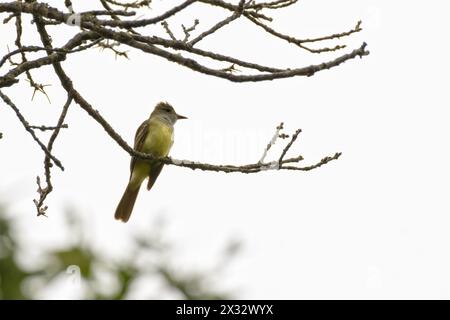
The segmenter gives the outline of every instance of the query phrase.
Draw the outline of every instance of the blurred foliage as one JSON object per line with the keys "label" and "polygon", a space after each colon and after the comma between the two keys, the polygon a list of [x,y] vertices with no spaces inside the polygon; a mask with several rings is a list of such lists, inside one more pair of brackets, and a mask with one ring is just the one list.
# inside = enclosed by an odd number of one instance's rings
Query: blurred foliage
{"label": "blurred foliage", "polygon": [[14,251],[17,246],[17,244],[11,235],[10,224],[8,220],[2,218],[2,213],[1,215],[2,208],[0,208],[0,299],[23,299],[28,297],[22,293],[20,285],[25,279],[32,275],[32,274],[21,269],[17,264],[14,258]]}
{"label": "blurred foliage", "polygon": [[[129,257],[119,262],[96,253],[93,249],[83,243],[85,230],[77,219],[75,214],[68,213],[68,222],[67,226],[69,234],[78,234],[76,243],[62,249],[56,249],[50,250],[44,254],[45,262],[42,266],[37,266],[32,270],[28,270],[19,263],[17,258],[24,249],[15,235],[13,221],[5,216],[6,208],[0,206],[0,299],[35,299],[39,292],[58,280],[63,274],[66,280],[70,277],[74,281],[79,281],[85,290],[82,298],[93,299],[125,299],[132,293],[135,282],[144,281],[155,281],[164,285],[166,290],[172,291],[174,298],[189,299],[227,299],[231,296],[213,288],[210,280],[218,270],[181,272],[177,266],[168,262],[167,255],[170,246],[163,242],[160,233],[153,233],[153,238],[137,236],[134,240]],[[98,278],[102,274],[112,278],[117,285],[103,286]],[[238,246],[230,251],[236,244],[231,244],[223,256],[227,262],[236,253]],[[157,295],[143,298],[159,299]],[[26,286],[31,281],[35,286]],[[221,268],[227,264],[221,261]],[[142,261],[146,256],[151,258]]]}

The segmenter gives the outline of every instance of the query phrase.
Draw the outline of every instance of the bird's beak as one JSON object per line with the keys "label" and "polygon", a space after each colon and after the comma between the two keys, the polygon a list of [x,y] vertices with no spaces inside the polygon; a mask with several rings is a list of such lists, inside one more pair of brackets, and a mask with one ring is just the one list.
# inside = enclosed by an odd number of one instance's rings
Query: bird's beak
{"label": "bird's beak", "polygon": [[183,119],[189,119],[187,117],[177,114],[177,118],[178,120]]}

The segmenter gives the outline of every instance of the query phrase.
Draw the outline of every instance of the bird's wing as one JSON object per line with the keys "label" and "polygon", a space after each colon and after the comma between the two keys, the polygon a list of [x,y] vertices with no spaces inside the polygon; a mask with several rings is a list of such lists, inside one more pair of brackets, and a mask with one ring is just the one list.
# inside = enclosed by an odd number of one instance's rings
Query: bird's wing
{"label": "bird's wing", "polygon": [[[158,163],[153,165],[152,166],[149,175],[148,183],[147,186],[147,190],[150,190],[154,184],[162,169],[164,165],[164,163]],[[170,149],[172,146],[174,141],[173,138],[173,133],[172,131],[171,144]]]}
{"label": "bird's wing", "polygon": [[161,171],[164,165],[164,163],[156,163],[152,164],[149,175],[147,187],[147,190],[150,190],[155,182]]}
{"label": "bird's wing", "polygon": [[[149,125],[148,120],[145,120],[139,127],[136,132],[135,137],[134,146],[134,150],[138,151],[142,151],[142,146],[144,142],[148,132],[148,127]],[[133,169],[136,159],[135,157],[132,157],[130,164],[130,170],[132,174]]]}
{"label": "bird's wing", "polygon": [[[148,134],[149,126],[149,120],[145,120],[139,127],[136,132],[135,138],[134,149],[137,151],[142,151],[142,147]],[[155,182],[161,171],[165,163],[153,163],[150,168],[148,179],[147,190],[150,190]],[[130,173],[131,175],[137,158],[132,157],[130,165]]]}

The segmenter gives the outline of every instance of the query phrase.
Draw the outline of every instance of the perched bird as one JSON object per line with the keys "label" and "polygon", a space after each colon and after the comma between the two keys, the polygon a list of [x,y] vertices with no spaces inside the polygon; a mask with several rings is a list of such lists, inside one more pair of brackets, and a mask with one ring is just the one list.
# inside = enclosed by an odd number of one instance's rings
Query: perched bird
{"label": "perched bird", "polygon": [[[180,119],[188,119],[185,117],[177,114],[172,106],[166,102],[159,102],[156,106],[148,119],[143,122],[138,128],[135,136],[134,149],[140,152],[146,153],[158,158],[167,156],[173,144],[174,124]],[[163,163],[156,161],[147,161],[136,159],[134,156],[131,160],[130,169],[131,173],[127,187],[117,207],[115,214],[115,219],[125,222],[129,220],[131,214],[142,182],[148,177],[147,189],[150,190],[154,184],[163,167]]]}

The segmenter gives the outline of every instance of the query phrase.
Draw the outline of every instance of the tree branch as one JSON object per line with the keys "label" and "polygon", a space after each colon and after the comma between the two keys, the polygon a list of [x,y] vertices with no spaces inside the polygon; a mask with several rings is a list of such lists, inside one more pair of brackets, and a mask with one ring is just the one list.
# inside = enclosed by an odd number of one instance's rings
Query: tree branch
{"label": "tree branch", "polygon": [[[73,37],[69,42],[60,49],[56,49],[52,48],[50,54],[44,57],[35,60],[23,62],[0,78],[0,88],[13,85],[13,84],[18,82],[17,76],[32,69],[41,68],[42,66],[49,65],[55,62],[63,61],[68,53],[76,52],[81,51],[79,50],[71,50],[86,40],[96,40],[100,37],[96,33],[92,32],[81,32]],[[84,50],[91,46],[86,46],[80,50]],[[6,59],[3,57],[2,61]]]}
{"label": "tree branch", "polygon": [[[293,6],[298,0],[269,0],[260,2],[241,0],[237,3],[230,3],[223,0],[186,0],[157,16],[131,19],[138,14],[146,13],[150,0],[137,0],[125,3],[119,0],[100,0],[96,2],[100,9],[75,13],[70,0],[65,0],[64,4],[69,12],[63,12],[45,3],[35,1],[13,1],[0,3],[0,13],[8,14],[3,23],[15,21],[16,38],[14,44],[16,48],[0,57],[0,68],[4,68],[7,61],[11,62],[11,69],[0,75],[0,88],[15,85],[19,80],[19,76],[25,73],[26,77],[34,89],[45,93],[44,86],[34,82],[30,71],[51,65],[67,95],[67,100],[61,111],[56,125],[30,125],[10,98],[0,91],[0,97],[15,113],[19,120],[45,154],[44,165],[45,186],[38,175],[37,180],[39,198],[34,200],[38,215],[46,215],[47,207],[44,202],[53,189],[51,178],[51,170],[53,163],[64,170],[60,161],[52,155],[53,146],[62,128],[68,128],[64,121],[69,107],[73,101],[105,130],[108,135],[126,152],[132,157],[150,161],[159,161],[165,164],[197,170],[230,173],[255,173],[268,170],[310,171],[340,158],[341,152],[325,157],[312,165],[302,166],[298,164],[305,159],[300,155],[287,157],[301,130],[295,131],[277,156],[271,161],[266,160],[273,146],[289,137],[283,130],[283,123],[277,127],[274,135],[265,148],[258,162],[243,165],[202,163],[189,160],[177,160],[170,157],[160,158],[134,150],[115,130],[111,124],[76,89],[74,84],[63,68],[61,63],[70,54],[87,50],[97,45],[101,48],[111,50],[117,55],[128,57],[127,52],[119,50],[117,46],[126,46],[147,54],[158,56],[197,72],[235,82],[252,82],[273,80],[301,76],[311,76],[320,71],[333,68],[357,57],[361,58],[369,54],[365,42],[359,47],[321,63],[307,66],[282,67],[259,64],[223,54],[214,50],[196,48],[197,44],[238,19],[251,21],[249,26],[297,46],[311,53],[321,53],[343,49],[345,45],[337,45],[333,47],[309,48],[308,44],[320,44],[324,41],[335,40],[350,36],[362,30],[360,20],[352,30],[320,37],[300,39],[280,32],[268,25],[273,20],[266,13]],[[198,18],[191,27],[182,26],[185,38],[177,39],[170,29],[169,24],[174,16],[190,8],[194,3],[215,8],[226,12],[226,18],[218,21],[210,27],[201,31]],[[61,28],[64,23],[80,29],[62,48],[53,47],[47,28]],[[22,43],[23,16],[31,14],[43,46],[27,46]],[[148,31],[152,29],[144,27],[162,23],[167,35],[159,36],[143,32],[139,34],[135,29]],[[35,130],[50,131],[51,135],[46,146],[37,136]],[[29,61],[32,52],[39,56],[42,51],[46,55]],[[19,55],[20,62],[12,62],[14,55]],[[238,69],[243,72],[237,74],[233,73]],[[211,66],[207,62],[216,64]],[[194,36],[194,30],[198,35]]]}
{"label": "tree branch", "polygon": [[240,17],[244,9],[245,0],[240,0],[240,2],[235,12],[229,17],[219,22],[211,28],[208,30],[202,33],[197,37],[188,43],[190,46],[194,46],[197,43],[202,40],[209,35],[213,34],[214,33],[221,28]]}
{"label": "tree branch", "polygon": [[[138,34],[127,32],[115,31],[110,28],[105,28],[104,26],[114,26],[114,24],[105,24],[105,21],[86,18],[80,20],[81,27],[95,32],[104,37],[132,47],[147,53],[162,57],[172,62],[178,63],[195,71],[236,82],[264,81],[299,76],[310,76],[314,74],[318,71],[335,67],[346,61],[354,58],[358,56],[362,57],[369,54],[364,43],[361,47],[330,61],[318,65],[314,65],[306,67],[285,69],[281,71],[268,74],[244,75],[236,75],[226,71],[222,68],[218,69],[213,69],[202,64],[195,60],[181,56],[159,48],[155,46],[158,42],[168,47],[181,49],[190,52],[195,52],[189,45],[173,38],[164,42],[156,37],[144,37]],[[13,2],[15,3],[0,4],[0,12],[4,11],[15,12],[19,11],[33,14],[44,18],[57,20],[64,23],[70,16],[61,12],[54,8],[38,3],[31,3]],[[265,29],[268,33],[273,34],[287,41],[291,41],[303,47],[299,39],[292,38],[278,33],[274,30],[258,21],[256,16],[243,8],[243,15],[259,26]],[[224,8],[233,11],[233,13],[240,12],[239,6],[229,4],[221,0],[197,0],[200,2]],[[343,48],[343,46],[337,46],[333,48],[311,49],[305,48],[312,52],[316,52],[332,51]],[[195,51],[198,54],[202,53],[206,56],[213,57],[221,57],[222,59],[227,56],[204,51]],[[256,64],[229,57],[225,60],[239,60],[233,63],[250,66]],[[120,27],[136,27],[141,25],[120,24]],[[174,10],[169,10],[170,15],[180,11]],[[264,70],[273,70],[278,68],[265,67]],[[10,85],[11,79],[3,79]],[[191,3],[187,1],[183,5],[190,5]],[[315,39],[306,39],[311,43]],[[112,22],[117,23],[117,20],[109,20]],[[358,23],[356,30],[360,30]],[[222,25],[219,23],[218,28]],[[121,23],[125,21],[118,21]]]}
{"label": "tree branch", "polygon": [[32,137],[41,148],[49,159],[51,159],[57,167],[58,166],[64,172],[64,168],[62,164],[57,158],[52,155],[50,150],[44,145],[36,135],[34,131],[21,113],[18,107],[12,102],[10,98],[0,91],[0,97],[7,105],[11,107],[16,114],[17,117],[24,127],[26,131],[28,131]]}
{"label": "tree branch", "polygon": [[[46,183],[46,187],[42,187],[39,175],[37,176],[37,180],[39,199],[32,200],[36,207],[38,216],[46,214],[47,206],[43,204],[47,197],[53,190],[53,186],[51,180],[51,169],[52,165],[50,161],[50,157],[46,154],[44,161],[44,168]],[[48,142],[47,149],[50,153],[52,151],[54,143],[59,133],[61,128],[63,127],[63,123],[67,114],[68,109],[72,101],[72,97],[68,96],[67,100],[63,107],[59,118],[56,126],[54,127],[53,132]]]}

